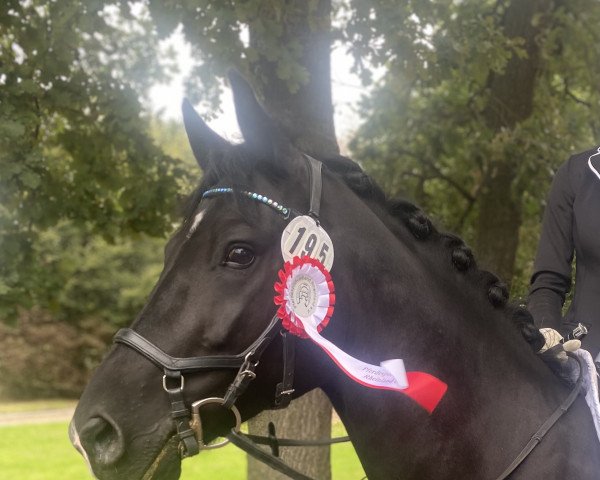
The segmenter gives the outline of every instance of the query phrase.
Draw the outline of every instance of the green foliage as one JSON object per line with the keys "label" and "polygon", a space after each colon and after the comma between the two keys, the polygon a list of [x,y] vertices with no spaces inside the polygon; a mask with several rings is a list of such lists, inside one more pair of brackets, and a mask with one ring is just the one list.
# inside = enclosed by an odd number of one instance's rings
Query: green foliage
{"label": "green foliage", "polygon": [[166,120],[158,118],[153,118],[150,123],[150,134],[156,145],[160,147],[165,154],[180,161],[180,166],[186,174],[176,177],[180,194],[182,193],[187,194],[197,186],[200,173],[200,169],[189,145],[188,138],[182,123],[172,120]]}
{"label": "green foliage", "polygon": [[130,323],[141,309],[162,268],[162,251],[165,240],[141,234],[120,239],[119,243],[110,243],[91,229],[86,230],[67,220],[40,232],[30,246],[31,261],[23,263],[15,274],[15,283],[2,298],[3,318],[12,319],[11,326],[0,323],[0,373],[2,389],[13,397],[60,396],[77,396],[86,382],[91,371],[101,359],[116,329]]}
{"label": "green foliage", "polygon": [[156,35],[146,15],[131,16],[126,2],[105,5],[101,2],[4,1],[0,16],[0,57],[2,61],[0,100],[0,153],[1,203],[6,211],[3,215],[3,228],[21,231],[32,225],[43,228],[65,218],[94,224],[108,236],[115,236],[123,232],[142,231],[161,235],[169,223],[169,212],[177,192],[173,176],[182,176],[178,162],[167,156],[153,144],[147,133],[147,122],[141,114],[139,95],[143,94],[151,81],[161,78],[161,69],[150,47],[156,47]]}
{"label": "green foliage", "polygon": [[[512,190],[506,194],[521,203],[523,215],[513,293],[525,294],[537,241],[541,210],[553,172],[574,151],[590,148],[597,140],[599,131],[597,109],[600,105],[600,31],[592,26],[600,23],[600,4],[590,0],[567,0],[554,9],[533,18],[540,32],[536,40],[540,46],[540,68],[537,73],[531,114],[513,127],[498,127],[489,123],[489,111],[495,108],[490,86],[491,79],[504,73],[511,58],[528,59],[522,38],[509,35],[502,21],[507,3],[475,0],[460,1],[411,2],[396,10],[390,1],[349,2],[350,16],[345,27],[346,37],[354,42],[353,51],[359,57],[356,68],[364,68],[364,59],[387,68],[388,72],[362,106],[366,120],[351,145],[354,154],[392,195],[405,194],[437,217],[448,228],[458,232],[474,243],[480,196],[499,164],[508,164],[513,171]],[[513,83],[511,87],[517,96],[522,85]]]}
{"label": "green foliage", "polygon": [[76,324],[88,318],[93,318],[115,328],[130,323],[143,306],[162,269],[162,250],[165,243],[165,238],[153,238],[143,235],[121,239],[119,243],[112,244],[97,235],[87,235],[69,224],[63,224],[43,233],[36,245],[37,264],[43,265],[43,271],[34,276],[39,279],[44,275],[46,282],[40,286],[34,303],[50,311],[61,320]]}
{"label": "green foliage", "polygon": [[156,120],[150,122],[139,101],[153,82],[164,79],[170,66],[166,60],[158,61],[158,35],[143,4],[131,5],[124,1],[104,2],[5,1],[0,9],[0,228],[0,368],[4,390],[15,396],[78,395],[91,369],[98,363],[115,329],[129,323],[141,309],[162,267],[162,252],[166,234],[173,230],[182,196],[193,188],[197,171],[182,128]]}
{"label": "green foliage", "polygon": [[[277,76],[285,82],[290,92],[295,92],[308,81],[309,73],[302,59],[305,52],[297,38],[286,36],[284,25],[289,28],[304,14],[310,18],[319,0],[284,2],[277,0],[247,0],[242,2],[231,0],[192,0],[176,2],[166,2],[159,0],[149,0],[149,9],[160,35],[167,36],[181,23],[187,40],[192,44],[194,56],[198,61],[190,77],[187,88],[194,103],[202,100],[207,108],[216,109],[223,84],[215,80],[224,77],[228,68],[235,67],[249,75],[260,86],[265,83],[257,67],[260,58],[265,59],[274,65]],[[312,23],[312,28],[316,29],[318,25]]]}
{"label": "green foliage", "polygon": [[68,397],[74,398],[78,396],[92,369],[100,360],[106,347],[106,342],[113,332],[97,322],[88,322],[76,328],[63,322],[58,322],[47,313],[35,309],[28,311],[21,311],[16,326],[12,327],[0,324],[0,374],[2,378],[2,394],[11,398]]}
{"label": "green foliage", "polygon": [[109,241],[141,233],[161,237],[172,228],[181,191],[190,184],[189,167],[180,160],[166,154],[153,141],[148,120],[142,111],[140,100],[152,82],[163,78],[169,65],[156,59],[158,37],[148,14],[140,4],[132,5],[125,1],[103,2],[74,1],[66,2],[9,0],[0,7],[0,196],[0,319],[14,314],[18,305],[28,308],[36,304],[53,311],[64,302],[56,298],[64,288],[68,264],[81,260],[81,248],[70,251],[59,250],[90,242],[99,252],[98,240],[89,240],[97,234]]}

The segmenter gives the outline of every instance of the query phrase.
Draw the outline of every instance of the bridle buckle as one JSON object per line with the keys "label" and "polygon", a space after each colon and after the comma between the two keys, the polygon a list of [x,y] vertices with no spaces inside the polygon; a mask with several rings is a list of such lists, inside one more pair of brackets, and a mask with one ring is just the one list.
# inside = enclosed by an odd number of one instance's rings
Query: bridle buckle
{"label": "bridle buckle", "polygon": [[252,370],[246,369],[239,373],[241,374],[238,374],[251,380],[255,379],[256,378],[256,374]]}
{"label": "bridle buckle", "polygon": [[183,375],[179,375],[180,381],[180,386],[176,388],[169,388],[167,385],[167,376],[165,373],[162,378],[162,383],[164,391],[168,393],[175,393],[183,391],[185,382],[184,380],[184,376]]}

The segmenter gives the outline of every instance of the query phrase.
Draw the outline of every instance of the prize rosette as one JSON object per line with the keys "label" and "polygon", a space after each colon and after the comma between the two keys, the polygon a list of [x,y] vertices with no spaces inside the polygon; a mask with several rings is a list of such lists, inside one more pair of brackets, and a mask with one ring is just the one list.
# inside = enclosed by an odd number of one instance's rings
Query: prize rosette
{"label": "prize rosette", "polygon": [[274,286],[276,293],[274,301],[279,307],[277,314],[285,328],[294,335],[311,340],[324,350],[327,354],[346,375],[361,385],[371,388],[398,391],[408,396],[431,414],[446,393],[447,385],[435,377],[424,372],[412,371],[407,372],[401,359],[386,360],[378,365],[369,364],[353,357],[342,350],[329,340],[321,336],[320,332],[328,323],[334,309],[335,299],[334,286],[328,271],[321,262],[308,256],[300,257],[296,256],[285,263],[283,268],[278,272],[279,280]]}
{"label": "prize rosette", "polygon": [[334,310],[335,298],[334,286],[330,274],[320,261],[307,256],[295,257],[290,261],[286,262],[278,274],[280,280],[274,284],[274,288],[277,293],[273,300],[279,307],[277,314],[282,321],[283,326],[292,333],[302,338],[308,338],[302,322],[312,325],[320,332],[328,323]]}

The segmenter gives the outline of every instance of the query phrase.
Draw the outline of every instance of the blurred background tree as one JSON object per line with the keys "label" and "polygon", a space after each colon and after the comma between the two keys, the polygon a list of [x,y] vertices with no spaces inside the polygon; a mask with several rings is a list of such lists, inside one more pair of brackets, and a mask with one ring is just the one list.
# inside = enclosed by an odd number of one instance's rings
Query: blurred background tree
{"label": "blurred background tree", "polygon": [[[114,329],[131,321],[140,309],[161,268],[163,239],[179,219],[175,207],[193,183],[191,154],[180,150],[185,133],[149,115],[143,107],[150,85],[167,77],[174,67],[157,52],[159,38],[144,7],[123,2],[107,5],[103,2],[6,1],[0,8],[0,320],[0,370],[4,392],[19,396],[56,395],[77,395],[110,341]],[[41,351],[50,368],[42,369],[35,360]]]}
{"label": "blurred background tree", "polygon": [[594,27],[600,20],[600,4],[588,0],[464,1],[410,2],[355,2],[348,13],[347,35],[361,69],[368,80],[369,70],[362,61],[386,67],[386,74],[369,98],[365,98],[361,109],[366,119],[351,144],[352,152],[392,195],[407,194],[448,228],[460,234],[473,244],[479,263],[512,284],[514,295],[525,295],[535,251],[544,198],[556,167],[574,152],[588,149],[598,141],[600,120],[596,112],[600,105],[600,31]]}
{"label": "blurred background tree", "polygon": [[57,293],[66,278],[47,274],[39,256],[41,233],[60,224],[72,224],[73,228],[61,231],[71,236],[69,241],[85,244],[97,233],[109,241],[140,232],[162,237],[174,225],[174,206],[187,175],[183,162],[167,155],[153,142],[149,129],[149,120],[142,110],[141,102],[151,82],[161,79],[169,65],[157,63],[157,36],[148,16],[142,10],[135,15],[126,2],[106,7],[100,2],[7,1],[0,10],[0,106],[0,230],[2,241],[0,252],[0,310],[4,318],[13,318],[17,307],[48,306],[42,299]]}

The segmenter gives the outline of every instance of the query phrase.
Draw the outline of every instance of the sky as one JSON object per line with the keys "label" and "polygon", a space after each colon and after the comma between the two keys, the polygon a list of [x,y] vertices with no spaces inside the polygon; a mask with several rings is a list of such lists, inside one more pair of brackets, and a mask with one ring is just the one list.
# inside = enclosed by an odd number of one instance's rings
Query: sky
{"label": "sky", "polygon": [[[332,92],[335,111],[334,118],[338,140],[343,150],[346,143],[355,129],[359,126],[360,118],[357,112],[357,106],[362,94],[367,94],[367,89],[361,85],[359,77],[351,72],[352,58],[339,46],[332,51]],[[184,95],[184,79],[189,74],[191,67],[191,47],[184,39],[181,29],[177,29],[170,37],[162,42],[161,48],[173,47],[173,51],[177,52],[177,62],[179,69],[179,73],[175,75],[169,83],[154,85],[150,91],[150,99],[153,111],[159,113],[166,118],[181,121],[180,105]],[[222,113],[207,123],[218,133],[226,138],[234,139],[241,137],[237,124],[230,90],[226,88],[222,101]]]}

